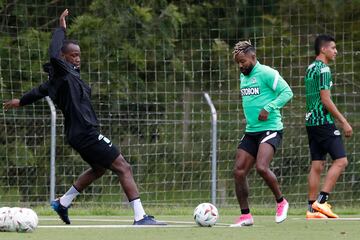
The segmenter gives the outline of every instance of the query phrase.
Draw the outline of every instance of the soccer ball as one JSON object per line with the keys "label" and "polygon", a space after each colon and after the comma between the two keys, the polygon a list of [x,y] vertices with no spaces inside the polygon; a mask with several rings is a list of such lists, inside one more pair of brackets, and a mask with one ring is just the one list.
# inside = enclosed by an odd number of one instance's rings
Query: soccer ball
{"label": "soccer ball", "polygon": [[16,227],[11,216],[11,208],[7,207],[4,207],[0,208],[0,231],[3,232],[12,232],[16,231]]}
{"label": "soccer ball", "polygon": [[193,216],[195,221],[199,226],[204,227],[210,227],[216,224],[217,221],[219,216],[217,208],[212,204],[210,203],[201,203],[195,208]]}
{"label": "soccer ball", "polygon": [[13,217],[15,221],[16,221],[18,225],[17,230],[19,232],[33,232],[36,228],[38,224],[38,217],[36,213],[31,209],[27,208],[12,208],[14,209],[14,213]]}
{"label": "soccer ball", "polygon": [[31,209],[27,208],[20,208],[16,207],[12,208],[6,207],[2,207],[4,208],[0,208],[0,231],[13,232],[33,232],[36,228],[38,224],[38,217],[36,213]]}

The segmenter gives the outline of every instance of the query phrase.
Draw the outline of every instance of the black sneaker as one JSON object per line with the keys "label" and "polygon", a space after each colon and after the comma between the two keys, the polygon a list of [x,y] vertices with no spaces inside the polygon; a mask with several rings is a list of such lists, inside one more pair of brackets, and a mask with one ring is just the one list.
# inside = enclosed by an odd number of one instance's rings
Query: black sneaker
{"label": "black sneaker", "polygon": [[163,222],[159,222],[154,219],[154,216],[146,215],[144,215],[144,218],[140,220],[136,221],[134,221],[133,225],[167,225],[167,224]]}
{"label": "black sneaker", "polygon": [[69,224],[70,224],[70,221],[68,215],[68,208],[70,207],[65,207],[61,205],[59,197],[51,202],[51,206],[53,209],[59,216],[64,223]]}

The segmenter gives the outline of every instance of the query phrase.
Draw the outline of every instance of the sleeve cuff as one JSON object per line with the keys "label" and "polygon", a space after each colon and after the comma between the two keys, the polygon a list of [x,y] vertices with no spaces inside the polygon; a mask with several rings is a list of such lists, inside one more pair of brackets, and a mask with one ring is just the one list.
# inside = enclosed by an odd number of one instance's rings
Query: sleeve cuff
{"label": "sleeve cuff", "polygon": [[26,105],[27,104],[23,102],[23,98],[20,98],[19,105],[22,106]]}
{"label": "sleeve cuff", "polygon": [[275,105],[274,107],[273,104],[269,103],[271,104],[269,104],[264,107],[264,111],[265,110],[270,113],[271,112],[275,109]]}

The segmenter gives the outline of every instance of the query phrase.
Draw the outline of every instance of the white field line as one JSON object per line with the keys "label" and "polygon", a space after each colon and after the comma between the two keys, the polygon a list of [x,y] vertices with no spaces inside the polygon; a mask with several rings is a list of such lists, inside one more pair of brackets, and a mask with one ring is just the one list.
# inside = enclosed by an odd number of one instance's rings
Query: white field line
{"label": "white field line", "polygon": [[292,220],[298,220],[313,221],[360,221],[360,218],[329,218],[317,219],[313,219],[297,218],[292,218]]}
{"label": "white field line", "polygon": [[139,226],[133,225],[41,225],[37,227],[40,228],[160,228],[182,228],[197,227],[194,225],[195,226],[183,225],[137,225]]}
{"label": "white field line", "polygon": [[[69,220],[74,221],[80,221],[97,222],[128,222],[132,223],[133,221],[134,220],[126,219],[106,219],[88,218],[76,218],[74,219],[72,218]],[[163,221],[167,223],[182,224],[195,224],[194,222],[180,221],[169,221],[161,220],[159,221]],[[50,218],[41,218],[38,220],[45,221],[61,221],[60,219]]]}
{"label": "white field line", "polygon": [[[75,221],[100,222],[119,222],[132,223],[133,221],[134,220],[126,219],[111,219],[83,218],[71,218],[71,221]],[[165,227],[175,227],[182,224],[183,225],[182,227],[186,226],[189,227],[189,225],[198,226],[194,223],[196,222],[183,221],[161,220],[159,221],[169,223],[172,225],[165,225]],[[61,221],[60,219],[54,218],[41,218],[38,220],[43,221]],[[217,223],[216,226],[228,226],[231,224]],[[120,225],[89,225],[92,226],[105,226],[103,227],[110,226],[122,226]],[[62,225],[57,227],[69,227],[69,225]],[[129,225],[121,225],[124,226],[128,226],[137,227],[139,226]],[[80,225],[83,226],[88,226],[86,225]],[[51,226],[45,226],[48,227],[53,227]],[[158,225],[156,226],[160,226],[162,225]],[[41,227],[41,226],[42,225],[38,226]],[[70,226],[74,226],[72,225],[70,225]]]}

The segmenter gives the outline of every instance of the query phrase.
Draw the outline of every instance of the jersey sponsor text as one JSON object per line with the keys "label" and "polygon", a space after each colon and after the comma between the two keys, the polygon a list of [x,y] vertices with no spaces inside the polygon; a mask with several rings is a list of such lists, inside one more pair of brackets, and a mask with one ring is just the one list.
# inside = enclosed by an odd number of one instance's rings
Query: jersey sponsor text
{"label": "jersey sponsor text", "polygon": [[260,95],[260,91],[259,87],[252,87],[250,88],[245,88],[241,89],[241,95],[244,96],[259,95]]}

